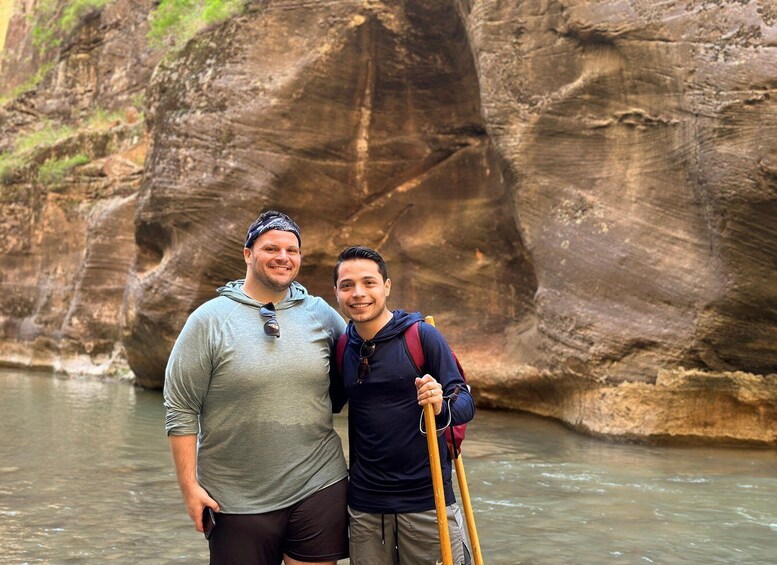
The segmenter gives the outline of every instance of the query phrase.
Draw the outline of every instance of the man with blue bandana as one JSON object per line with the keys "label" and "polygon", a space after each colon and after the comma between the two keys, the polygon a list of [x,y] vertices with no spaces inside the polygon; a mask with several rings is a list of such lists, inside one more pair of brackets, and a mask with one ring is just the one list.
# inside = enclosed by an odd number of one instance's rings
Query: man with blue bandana
{"label": "man with blue bandana", "polygon": [[218,290],[219,295],[192,312],[176,342],[167,367],[164,392],[166,427],[185,504],[198,532],[204,530],[209,540],[211,564],[332,564],[348,555],[346,495],[347,475],[341,442],[334,430],[329,388],[330,350],[345,327],[342,317],[321,298],[312,296],[295,280],[301,264],[301,237],[298,225],[285,214],[268,210],[253,222],[247,232],[243,252],[246,265],[246,279],[233,281]]}

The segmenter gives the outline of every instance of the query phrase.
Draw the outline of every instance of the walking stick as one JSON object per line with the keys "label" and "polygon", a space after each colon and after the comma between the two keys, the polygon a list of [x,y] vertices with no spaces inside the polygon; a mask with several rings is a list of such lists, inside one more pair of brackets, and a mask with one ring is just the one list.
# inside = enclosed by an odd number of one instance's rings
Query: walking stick
{"label": "walking stick", "polygon": [[[472,506],[461,453],[454,452],[454,459],[456,474],[462,499],[462,503],[473,552],[474,565],[483,565],[482,555],[474,517],[474,512]],[[425,321],[430,325],[435,326],[434,320],[432,316],[426,316]],[[427,435],[429,429],[427,422]]]}
{"label": "walking stick", "polygon": [[429,453],[431,471],[440,542],[443,565],[453,565],[450,537],[448,527],[441,466],[436,431],[436,422],[433,408],[429,403],[422,407],[426,429],[427,445]]}
{"label": "walking stick", "polygon": [[454,461],[455,465],[456,473],[460,490],[464,512],[473,552],[474,565],[483,565],[482,555],[478,536],[475,523],[474,515],[466,479],[463,461],[460,454]]}

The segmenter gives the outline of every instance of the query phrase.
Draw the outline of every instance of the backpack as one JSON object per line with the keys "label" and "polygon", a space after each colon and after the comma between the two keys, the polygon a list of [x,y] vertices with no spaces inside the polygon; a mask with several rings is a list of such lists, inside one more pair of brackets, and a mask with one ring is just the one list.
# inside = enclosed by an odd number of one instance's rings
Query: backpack
{"label": "backpack", "polygon": [[[423,368],[425,361],[423,349],[419,331],[419,321],[411,325],[402,336],[412,362],[420,375],[424,374]],[[465,436],[467,423],[458,425],[450,426],[445,434],[446,442],[453,461],[458,458],[462,442]],[[348,339],[347,334],[343,332],[336,345],[336,361],[339,372],[342,376],[342,369],[345,351]],[[451,351],[459,371],[466,384],[466,377],[463,369],[455,353]],[[454,404],[458,393],[458,386],[449,400]]]}

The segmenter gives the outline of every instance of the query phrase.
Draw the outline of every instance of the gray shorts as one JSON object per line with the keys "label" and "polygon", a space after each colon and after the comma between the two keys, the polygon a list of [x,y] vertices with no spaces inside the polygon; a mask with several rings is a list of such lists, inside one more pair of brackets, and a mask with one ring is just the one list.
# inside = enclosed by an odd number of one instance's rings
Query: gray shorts
{"label": "gray shorts", "polygon": [[[349,527],[350,535],[349,542],[351,565],[400,565],[432,565],[442,561],[439,540],[436,510],[417,513],[387,514],[371,514],[358,511],[349,507],[350,522]],[[453,560],[454,565],[468,565],[471,552],[467,548],[464,522],[458,504],[453,504],[447,507],[447,513]]]}

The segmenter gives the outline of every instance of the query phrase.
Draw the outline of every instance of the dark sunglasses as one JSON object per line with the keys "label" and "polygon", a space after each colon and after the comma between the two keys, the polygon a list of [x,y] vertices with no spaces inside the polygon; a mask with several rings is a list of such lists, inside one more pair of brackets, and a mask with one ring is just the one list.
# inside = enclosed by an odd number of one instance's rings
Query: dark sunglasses
{"label": "dark sunglasses", "polygon": [[370,374],[369,357],[375,352],[376,346],[376,342],[369,340],[365,340],[360,347],[360,360],[357,377],[357,383],[362,384]]}
{"label": "dark sunglasses", "polygon": [[270,302],[260,307],[260,314],[264,317],[268,318],[264,325],[264,332],[267,336],[279,338],[280,336],[280,328],[276,316],[276,312],[274,304]]}

